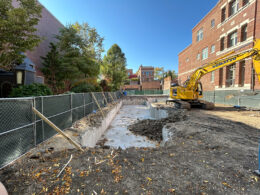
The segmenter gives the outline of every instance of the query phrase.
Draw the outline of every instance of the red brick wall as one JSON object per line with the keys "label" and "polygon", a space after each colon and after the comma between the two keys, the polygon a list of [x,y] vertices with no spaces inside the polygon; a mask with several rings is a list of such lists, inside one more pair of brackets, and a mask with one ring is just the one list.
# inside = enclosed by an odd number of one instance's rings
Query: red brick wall
{"label": "red brick wall", "polygon": [[[43,6],[42,13],[42,17],[39,22],[37,26],[37,32],[35,33],[44,39],[41,42],[38,47],[37,47],[32,51],[30,51],[26,52],[27,55],[32,61],[36,66],[36,72],[37,76],[42,76],[42,74],[40,70],[42,66],[42,63],[41,56],[44,56],[48,53],[49,49],[49,44],[50,42],[54,42],[57,40],[53,37],[59,33],[59,29],[65,27],[44,7]],[[16,0],[13,0],[13,4],[16,8],[19,5]]]}
{"label": "red brick wall", "polygon": [[171,85],[171,83],[172,81],[170,76],[169,76],[165,78],[164,77],[164,81],[163,90],[167,90],[170,89]]}
{"label": "red brick wall", "polygon": [[[257,0],[258,7],[257,14],[257,18],[255,21],[255,10],[256,0],[250,0],[250,4],[242,8],[242,0],[239,0],[239,8],[241,8],[237,13],[230,17],[227,16],[228,12],[228,0],[220,0],[214,8],[192,29],[192,44],[189,46],[179,54],[179,80],[183,83],[192,73],[195,69],[226,54],[228,52],[236,49],[238,53],[253,47],[253,43],[255,24],[256,20],[256,37],[260,38],[260,18],[259,14],[260,8],[260,0]],[[211,73],[207,74],[201,80],[203,84],[204,90],[209,91],[219,88],[219,69],[215,73],[215,78],[213,82],[211,82]],[[227,37],[229,33],[233,31],[233,30],[237,30],[238,40],[238,45],[227,49]],[[250,88],[252,73],[251,75],[252,60],[246,60],[245,87]],[[245,24],[247,22],[247,40],[241,43],[240,41],[241,33],[241,26]],[[236,81],[234,89],[243,89],[238,87],[239,75],[239,63],[236,63]],[[226,20],[221,24],[221,9],[226,3]],[[196,40],[197,32],[203,27],[203,40],[197,42]],[[223,35],[225,38],[225,50],[220,53],[220,39]],[[202,50],[208,46],[208,58],[202,61]],[[223,71],[223,86],[224,88],[226,77],[226,66]],[[215,26],[211,29],[211,20],[215,18]],[[214,43],[215,47],[215,52],[211,54],[211,47]],[[242,46],[247,44],[251,44],[247,46],[238,50],[237,49]],[[200,53],[200,58],[201,59],[197,60],[197,54]],[[256,89],[259,85],[259,82],[257,82]]]}
{"label": "red brick wall", "polygon": [[160,81],[152,81],[148,82],[143,82],[142,85],[142,90],[154,89],[158,89],[159,90],[161,88],[160,83]]}
{"label": "red brick wall", "polygon": [[123,90],[140,90],[140,85],[125,85],[123,88]]}

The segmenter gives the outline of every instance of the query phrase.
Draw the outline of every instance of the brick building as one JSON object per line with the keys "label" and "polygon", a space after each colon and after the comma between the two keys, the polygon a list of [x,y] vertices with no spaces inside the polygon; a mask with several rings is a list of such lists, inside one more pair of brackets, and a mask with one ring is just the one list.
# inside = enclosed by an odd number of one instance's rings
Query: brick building
{"label": "brick building", "polygon": [[[150,66],[143,66],[141,65],[138,70],[136,76],[137,74],[137,81],[135,80],[131,80],[129,85],[125,85],[123,88],[123,89],[128,90],[157,90],[161,89],[161,86],[160,81],[154,80],[154,67]],[[132,69],[127,69],[127,73],[129,77],[129,78],[134,75]]]}
{"label": "brick building", "polygon": [[[55,42],[56,40],[54,36],[58,34],[60,29],[64,27],[60,22],[60,21],[53,16],[42,4],[42,14],[41,12],[42,17],[41,17],[37,26],[36,25],[37,30],[36,34],[42,38],[42,40],[38,46],[32,51],[27,51],[26,54],[27,58],[33,62],[33,65],[36,71],[35,80],[35,82],[38,82],[43,83],[44,81],[43,75],[40,70],[42,67],[42,61],[41,56],[46,56],[49,50],[49,46],[50,42]],[[18,7],[19,5],[17,1],[13,0],[13,3],[14,7]]]}
{"label": "brick building", "polygon": [[[226,54],[231,51],[236,50],[236,54],[254,47],[253,46],[253,40],[260,37],[260,0],[219,0],[215,7],[192,29],[192,43],[179,54],[179,82],[183,83],[195,69]],[[252,67],[252,59],[247,59],[223,68],[204,76],[201,80],[205,91],[224,90],[245,90],[260,89],[260,84],[257,80]]]}
{"label": "brick building", "polygon": [[127,75],[129,78],[132,74],[133,76],[133,69],[127,69]]}
{"label": "brick building", "polygon": [[[36,27],[37,31],[35,33],[42,38],[40,44],[31,51],[27,51],[25,54],[26,56],[22,64],[17,66],[14,71],[5,71],[0,69],[0,97],[8,97],[13,87],[20,85],[28,85],[34,83],[44,83],[44,78],[41,72],[42,65],[42,61],[41,56],[45,57],[49,50],[49,46],[50,42],[54,42],[56,41],[55,37],[59,32],[60,29],[64,27],[43,5],[41,17],[37,26]],[[13,6],[17,8],[19,7],[19,2],[16,0],[12,1]]]}
{"label": "brick building", "polygon": [[143,66],[141,65],[138,70],[137,73],[137,75],[140,81],[140,83],[150,81],[154,81],[154,67],[150,66]]}

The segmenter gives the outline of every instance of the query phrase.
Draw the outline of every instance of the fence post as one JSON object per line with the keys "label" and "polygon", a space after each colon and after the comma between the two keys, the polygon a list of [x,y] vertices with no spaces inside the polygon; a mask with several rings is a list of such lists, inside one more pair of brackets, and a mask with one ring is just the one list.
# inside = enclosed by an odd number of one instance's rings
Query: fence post
{"label": "fence post", "polygon": [[[36,115],[33,111],[33,122],[34,126],[33,124],[34,138],[34,145],[36,146],[37,145],[36,136],[37,138],[36,133]],[[35,96],[33,99],[32,106],[35,107],[36,107]]]}
{"label": "fence post", "polygon": [[[42,119],[42,130],[43,142],[45,140],[45,136],[44,127],[44,122]],[[44,109],[43,111],[44,107],[43,104],[44,100],[43,102],[43,97],[41,97],[41,101],[42,109],[41,108],[43,116],[44,114]]]}
{"label": "fence post", "polygon": [[72,94],[70,94],[70,105],[71,115],[72,125],[73,123],[73,119],[72,106],[73,108],[72,103],[73,103],[72,98]]}
{"label": "fence post", "polygon": [[102,94],[106,103],[107,106],[108,104],[108,102],[103,91],[102,90]]}
{"label": "fence post", "polygon": [[85,111],[85,93],[83,93],[83,104],[84,108],[83,106],[84,110],[84,118],[86,116]]}
{"label": "fence post", "polygon": [[258,170],[255,170],[255,172],[259,177],[260,175],[260,137],[259,140],[259,148],[258,161]]}

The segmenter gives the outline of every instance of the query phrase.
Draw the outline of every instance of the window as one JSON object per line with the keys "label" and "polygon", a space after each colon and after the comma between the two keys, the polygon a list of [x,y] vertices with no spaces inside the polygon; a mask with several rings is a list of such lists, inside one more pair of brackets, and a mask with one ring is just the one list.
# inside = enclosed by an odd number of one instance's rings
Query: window
{"label": "window", "polygon": [[197,40],[196,38],[197,42],[202,40],[203,38],[203,28],[201,28],[197,33]]}
{"label": "window", "polygon": [[226,74],[226,85],[227,87],[231,87],[235,85],[235,74],[236,64],[231,64],[233,65],[228,66],[226,70],[227,71]]}
{"label": "window", "polygon": [[238,10],[238,0],[232,0],[229,4],[229,16],[231,16],[235,14]]}
{"label": "window", "polygon": [[215,25],[215,19],[212,19],[211,22],[211,27],[212,29]]}
{"label": "window", "polygon": [[215,51],[215,45],[212,45],[211,48],[211,53],[214,53]]}
{"label": "window", "polygon": [[221,22],[224,22],[226,18],[226,7],[224,7],[223,9],[222,7],[221,14]]}
{"label": "window", "polygon": [[241,28],[241,42],[245,41],[247,38],[247,23],[245,26],[244,24]]}
{"label": "window", "polygon": [[197,56],[197,60],[200,60],[200,53],[198,53]]}
{"label": "window", "polygon": [[229,34],[228,37],[228,47],[231,47],[236,45],[237,43],[237,31],[233,31],[235,32]]}
{"label": "window", "polygon": [[130,76],[130,72],[128,72],[128,76]]}
{"label": "window", "polygon": [[202,60],[204,60],[208,58],[208,47],[202,50]]}
{"label": "window", "polygon": [[242,6],[244,6],[248,4],[249,2],[249,0],[243,0],[242,2]]}
{"label": "window", "polygon": [[215,80],[215,71],[211,72],[211,82],[214,82]]}
{"label": "window", "polygon": [[244,60],[240,62],[239,67],[239,83],[240,87],[243,87],[244,86],[245,76],[245,60]]}
{"label": "window", "polygon": [[149,72],[146,72],[146,76],[149,76]]}
{"label": "window", "polygon": [[189,62],[189,58],[186,58],[186,62]]}
{"label": "window", "polygon": [[222,37],[220,41],[220,51],[223,51],[225,48],[225,37]]}
{"label": "window", "polygon": [[223,68],[219,69],[219,87],[222,88],[223,78]]}

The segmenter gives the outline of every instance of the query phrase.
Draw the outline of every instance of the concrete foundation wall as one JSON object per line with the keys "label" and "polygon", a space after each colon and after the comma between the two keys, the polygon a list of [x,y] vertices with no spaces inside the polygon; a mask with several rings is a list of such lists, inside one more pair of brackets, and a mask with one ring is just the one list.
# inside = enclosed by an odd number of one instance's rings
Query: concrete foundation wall
{"label": "concrete foundation wall", "polygon": [[101,125],[98,127],[92,127],[88,129],[87,128],[85,132],[81,137],[81,138],[80,142],[82,146],[89,147],[95,147],[95,146],[97,142],[107,129],[111,123],[118,112],[122,105],[122,101],[116,105],[106,116],[103,120]]}

